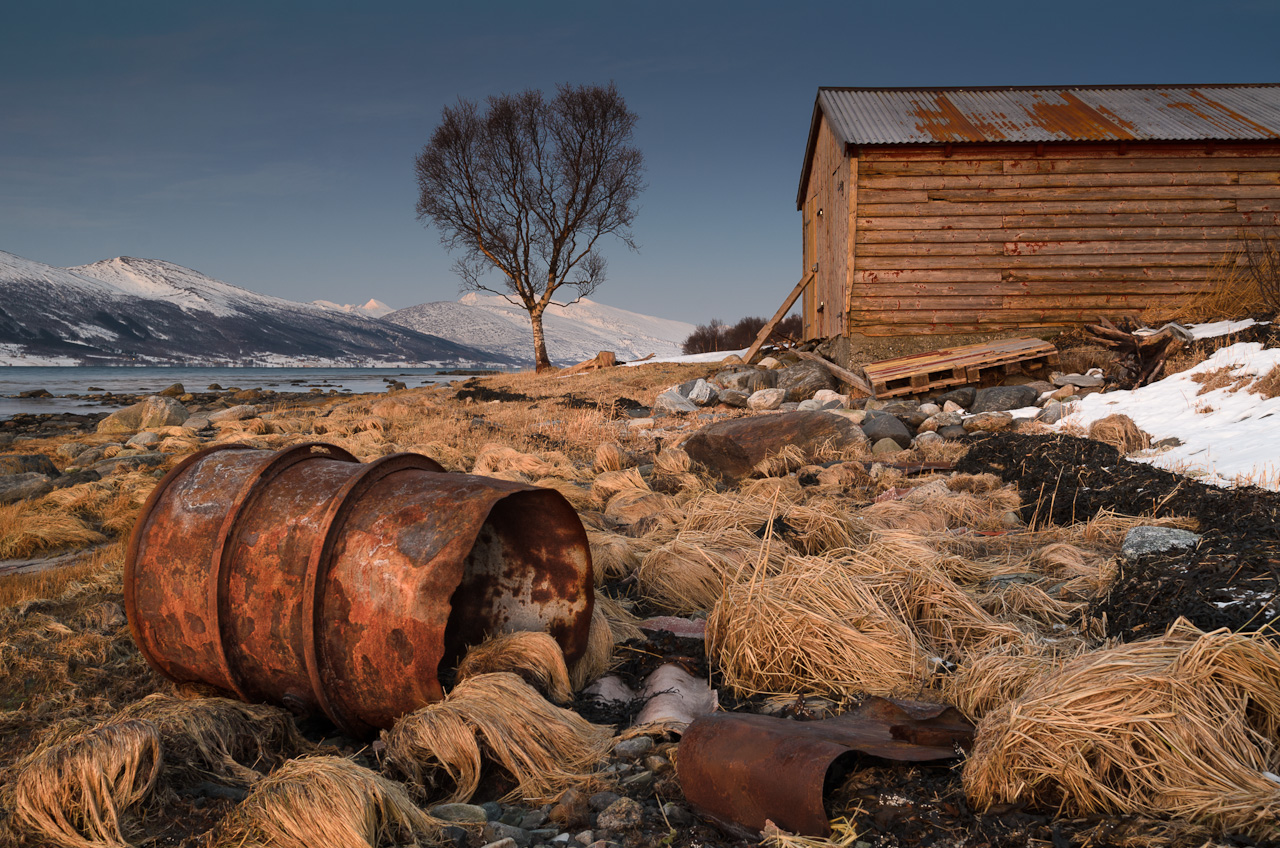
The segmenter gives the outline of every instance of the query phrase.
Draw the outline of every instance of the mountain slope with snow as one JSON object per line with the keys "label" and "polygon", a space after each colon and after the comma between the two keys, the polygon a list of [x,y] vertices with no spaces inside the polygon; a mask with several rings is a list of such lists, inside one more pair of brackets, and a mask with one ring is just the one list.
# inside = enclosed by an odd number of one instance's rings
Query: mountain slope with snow
{"label": "mountain slope with snow", "polygon": [[454,365],[501,364],[511,360],[482,352],[473,347],[360,316],[256,293],[165,261],[122,257],[73,268],[57,268],[0,251],[0,365],[84,364],[289,365],[312,364],[364,366],[437,363]]}
{"label": "mountain slope with snow", "polygon": [[312,304],[331,311],[339,311],[371,318],[381,318],[395,311],[388,305],[376,299],[372,298],[362,305],[346,304],[338,304],[332,301],[324,300],[311,301]]}
{"label": "mountain slope with snow", "polygon": [[[549,359],[555,364],[570,364],[584,360],[603,350],[614,351],[622,361],[638,359],[651,353],[661,356],[679,355],[682,342],[696,329],[692,324],[640,314],[583,299],[568,306],[550,306],[544,315],[544,330]],[[425,333],[430,333],[471,345],[491,353],[505,352],[528,364],[532,364],[532,335],[527,311],[499,296],[469,293],[456,302],[446,301],[421,304],[391,313],[383,319]]]}

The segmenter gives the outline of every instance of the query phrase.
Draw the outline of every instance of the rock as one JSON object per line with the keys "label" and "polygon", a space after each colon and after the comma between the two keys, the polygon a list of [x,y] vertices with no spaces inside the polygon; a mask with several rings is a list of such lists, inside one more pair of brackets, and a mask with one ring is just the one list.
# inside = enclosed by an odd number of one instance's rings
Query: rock
{"label": "rock", "polygon": [[390,381],[387,386],[387,392],[403,391],[407,389],[407,385],[401,381]]}
{"label": "rock", "polygon": [[993,432],[1008,428],[1013,422],[1013,416],[1007,412],[1001,411],[980,412],[965,419],[963,425],[963,429],[968,432]]}
{"label": "rock", "polygon": [[918,434],[913,443],[915,446],[922,447],[934,444],[940,444],[946,440],[936,432],[923,432]]}
{"label": "rock", "polygon": [[758,367],[771,370],[781,368],[782,364],[779,360],[771,356],[766,356],[757,363]]}
{"label": "rock", "polygon": [[565,792],[548,813],[548,818],[565,830],[570,830],[579,828],[589,825],[591,812],[588,796],[576,789],[571,788]]}
{"label": "rock", "polygon": [[755,465],[788,445],[794,445],[807,455],[812,455],[829,443],[832,450],[865,447],[867,440],[861,429],[842,415],[829,412],[793,412],[767,416],[759,416],[720,421],[704,426],[687,439],[682,447],[694,461],[726,481],[735,482],[749,475]]}
{"label": "rock", "polygon": [[893,439],[902,448],[908,447],[911,443],[913,435],[909,428],[896,415],[883,411],[871,411],[866,413],[866,417],[861,426],[864,434],[873,444],[885,438]]}
{"label": "rock", "polygon": [[468,848],[470,839],[470,833],[466,828],[454,825],[442,827],[443,848]]}
{"label": "rock", "polygon": [[952,400],[946,400],[944,403],[942,408],[944,412],[964,413],[965,407],[958,403]]}
{"label": "rock", "polygon": [[1167,449],[1181,446],[1185,443],[1177,437],[1169,437],[1167,438],[1161,439],[1152,443],[1152,447],[1156,449]]}
{"label": "rock", "polygon": [[573,836],[573,839],[580,845],[584,846],[592,844],[595,840],[594,834],[592,830],[583,830]]}
{"label": "rock", "polygon": [[705,379],[698,379],[690,390],[687,399],[698,406],[707,406],[716,402],[718,396],[716,391]]}
{"label": "rock", "polygon": [[643,821],[643,807],[636,801],[627,797],[621,797],[598,815],[597,828],[611,832],[628,831],[640,827]]}
{"label": "rock", "polygon": [[757,411],[767,411],[779,408],[786,397],[786,390],[779,388],[765,388],[755,392],[748,397],[747,408]]}
{"label": "rock", "polygon": [[190,418],[181,425],[185,429],[195,432],[199,432],[210,427],[210,423],[208,417],[204,415],[197,415]]}
{"label": "rock", "polygon": [[658,395],[653,405],[653,409],[671,413],[685,413],[697,411],[698,407],[680,394],[677,388],[673,387],[666,390]]}
{"label": "rock", "polygon": [[503,842],[511,843],[506,848],[513,846],[517,848],[526,848],[531,842],[528,832],[516,826],[505,824],[499,821],[488,821],[481,832],[483,837],[491,846]]}
{"label": "rock", "polygon": [[818,363],[804,362],[777,371],[777,387],[786,390],[788,401],[797,402],[812,398],[816,392],[825,389],[830,391],[835,389],[836,383],[829,370]]}
{"label": "rock", "polygon": [[157,453],[143,453],[124,455],[98,461],[93,464],[92,469],[105,477],[117,472],[149,469],[158,467],[168,461],[169,457],[165,454],[156,452]]}
{"label": "rock", "polygon": [[[528,844],[528,837],[525,833],[525,842],[522,843],[511,837],[507,837],[488,842],[482,848],[523,848],[523,846]],[[484,838],[488,838],[487,832]]]}
{"label": "rock", "polygon": [[724,389],[745,390],[752,374],[756,373],[754,369],[735,369],[722,371],[713,376],[712,380]]}
{"label": "rock", "polygon": [[32,472],[0,476],[0,505],[10,504],[18,501],[42,496],[52,491],[54,487],[48,475]]}
{"label": "rock", "polygon": [[181,403],[170,397],[151,396],[138,403],[117,411],[108,416],[98,423],[97,432],[102,434],[131,433],[140,430],[181,424],[189,417],[189,413]]}
{"label": "rock", "polygon": [[903,447],[898,444],[894,439],[886,437],[878,440],[874,444],[871,451],[872,455],[878,457],[882,457],[896,454],[902,451]]}
{"label": "rock", "polygon": [[1023,384],[1027,387],[1033,389],[1036,393],[1038,395],[1053,391],[1055,387],[1049,382],[1042,380],[1033,380]]}
{"label": "rock", "polygon": [[1123,557],[1131,559],[1145,554],[1159,552],[1177,548],[1194,547],[1202,537],[1190,531],[1174,528],[1151,526],[1137,526],[1128,531],[1122,544],[1120,552]]}
{"label": "rock", "polygon": [[14,454],[0,456],[0,475],[12,475],[34,473],[52,477],[56,476],[60,473],[49,457],[42,454]]}
{"label": "rock", "polygon": [[941,437],[947,440],[953,440],[963,438],[969,433],[963,426],[958,424],[939,427],[936,433]]}
{"label": "rock", "polygon": [[656,423],[653,417],[634,418],[628,422],[628,427],[637,430],[645,430],[652,429]]}
{"label": "rock", "polygon": [[163,390],[158,393],[159,396],[177,398],[187,393],[183,385],[179,382],[175,382]]}
{"label": "rock", "polygon": [[801,401],[796,405],[796,409],[800,411],[819,411],[824,408],[823,404],[811,398]]}
{"label": "rock", "polygon": [[789,402],[784,402],[778,406],[778,411],[795,411],[799,410],[799,403],[788,401]]}
{"label": "rock", "polygon": [[720,403],[736,408],[747,408],[749,396],[746,392],[734,389],[723,389],[718,392],[718,399]]}
{"label": "rock", "polygon": [[1052,399],[1060,401],[1075,395],[1076,391],[1075,386],[1069,384],[1053,392],[1050,396]]}
{"label": "rock", "polygon": [[214,392],[219,392],[224,390],[223,387],[216,383],[213,383],[207,386],[207,391]]}
{"label": "rock", "polygon": [[262,397],[262,392],[257,389],[249,389],[235,392],[231,396],[233,400],[246,401],[256,400]]}
{"label": "rock", "polygon": [[1105,382],[1104,378],[1100,376],[1075,374],[1054,374],[1051,381],[1053,385],[1061,387],[1069,385],[1079,388],[1097,388],[1103,386]]}
{"label": "rock", "polygon": [[503,813],[503,809],[502,805],[495,802],[489,801],[478,805],[484,810],[490,821],[497,821]]}
{"label": "rock", "polygon": [[696,817],[686,808],[671,802],[667,802],[661,806],[661,811],[665,821],[675,828],[682,828],[692,826],[696,821]]}
{"label": "rock", "polygon": [[612,791],[601,791],[591,795],[589,799],[589,804],[592,810],[599,812],[605,810],[622,796]]}
{"label": "rock", "polygon": [[847,406],[848,400],[848,396],[833,390],[825,389],[820,389],[813,395],[813,400],[826,404],[834,402],[841,408]]}
{"label": "rock", "polygon": [[534,809],[523,815],[518,825],[523,829],[532,831],[543,827],[548,820],[548,812],[543,809]]}
{"label": "rock", "polygon": [[930,402],[919,404],[919,411],[924,414],[931,417],[943,411],[940,405]]}
{"label": "rock", "polygon": [[86,445],[74,442],[67,442],[58,446],[55,451],[58,455],[68,459],[74,459],[90,448]]}
{"label": "rock", "polygon": [[864,422],[867,414],[866,410],[860,409],[833,409],[825,411],[840,415],[855,424],[860,425]]}
{"label": "rock", "polygon": [[967,410],[974,402],[977,392],[975,388],[970,386],[966,386],[945,392],[934,399],[936,403],[941,403],[945,411],[947,402],[952,402]]}
{"label": "rock", "polygon": [[149,447],[158,444],[161,440],[161,436],[154,432],[147,431],[136,434],[126,441],[126,445],[143,448]]}
{"label": "rock", "polygon": [[726,366],[742,364],[745,362],[739,354],[730,354],[723,359],[720,363],[722,366]]}
{"label": "rock", "polygon": [[461,803],[447,803],[434,806],[429,810],[430,814],[445,821],[472,824],[485,824],[489,820],[486,812],[483,808],[476,805]]}
{"label": "rock", "polygon": [[1050,400],[1035,417],[1035,420],[1045,424],[1053,424],[1061,420],[1068,412],[1068,406],[1055,400]]}
{"label": "rock", "polygon": [[655,746],[654,740],[647,736],[638,736],[633,738],[622,740],[615,744],[613,752],[616,757],[633,760],[650,753],[654,750]]}
{"label": "rock", "polygon": [[55,396],[42,387],[37,389],[27,390],[21,392],[16,396],[19,398],[50,398]]}
{"label": "rock", "polygon": [[213,412],[207,415],[208,422],[215,425],[225,422],[231,422],[245,420],[257,417],[258,411],[256,407],[251,405],[238,405]]}
{"label": "rock", "polygon": [[525,811],[513,805],[502,810],[496,821],[511,826],[520,827]]}
{"label": "rock", "polygon": [[55,490],[85,483],[97,481],[101,479],[101,475],[97,472],[91,469],[83,469],[67,473],[65,473],[51,480],[52,486]]}
{"label": "rock", "polygon": [[919,404],[913,401],[893,401],[883,406],[880,411],[894,415],[910,428],[914,429],[930,416],[920,411]]}
{"label": "rock", "polygon": [[981,413],[1012,410],[1034,405],[1039,393],[1029,386],[995,386],[978,390],[974,402],[968,409],[973,413]]}

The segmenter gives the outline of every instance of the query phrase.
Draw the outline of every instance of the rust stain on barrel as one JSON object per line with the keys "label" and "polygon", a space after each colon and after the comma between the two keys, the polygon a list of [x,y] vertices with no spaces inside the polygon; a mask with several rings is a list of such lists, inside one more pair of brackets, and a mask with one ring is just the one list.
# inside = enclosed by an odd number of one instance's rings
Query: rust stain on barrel
{"label": "rust stain on barrel", "polygon": [[323,713],[350,734],[367,735],[443,695],[438,675],[470,645],[497,631],[544,629],[559,641],[569,662],[584,653],[594,597],[587,535],[571,506],[554,490],[447,472],[427,457],[401,453],[364,464],[334,446],[306,445],[277,453],[236,446],[221,446],[190,456],[156,487],[134,531],[126,563],[125,596],[131,629],[145,657],[160,673],[179,681],[204,681],[248,700],[272,701],[304,712]]}

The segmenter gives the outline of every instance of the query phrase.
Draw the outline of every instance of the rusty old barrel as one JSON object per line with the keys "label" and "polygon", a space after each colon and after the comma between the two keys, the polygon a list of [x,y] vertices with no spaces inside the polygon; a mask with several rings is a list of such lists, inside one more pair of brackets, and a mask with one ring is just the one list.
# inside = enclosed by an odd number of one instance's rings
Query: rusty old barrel
{"label": "rusty old barrel", "polygon": [[439,675],[453,666],[465,648],[495,631],[549,631],[571,662],[584,652],[594,598],[589,545],[576,513],[559,492],[500,480],[447,472],[426,456],[398,453],[365,464],[335,445],[307,444],[275,453],[239,445],[217,445],[187,457],[158,484],[142,511],[130,541],[124,576],[125,604],[133,637],[151,666],[172,680],[205,682],[247,700],[277,703],[299,712],[322,713],[351,735],[365,736],[443,695]]}

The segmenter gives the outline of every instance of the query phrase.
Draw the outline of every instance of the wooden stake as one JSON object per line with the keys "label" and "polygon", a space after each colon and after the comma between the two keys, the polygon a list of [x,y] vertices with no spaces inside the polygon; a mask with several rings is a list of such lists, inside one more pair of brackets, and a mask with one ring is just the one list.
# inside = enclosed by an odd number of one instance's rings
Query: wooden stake
{"label": "wooden stake", "polygon": [[813,279],[814,275],[810,273],[801,279],[796,285],[784,301],[782,305],[774,315],[762,328],[743,358],[745,363],[750,364],[752,359],[757,353],[776,325],[788,312],[807,284]]}

